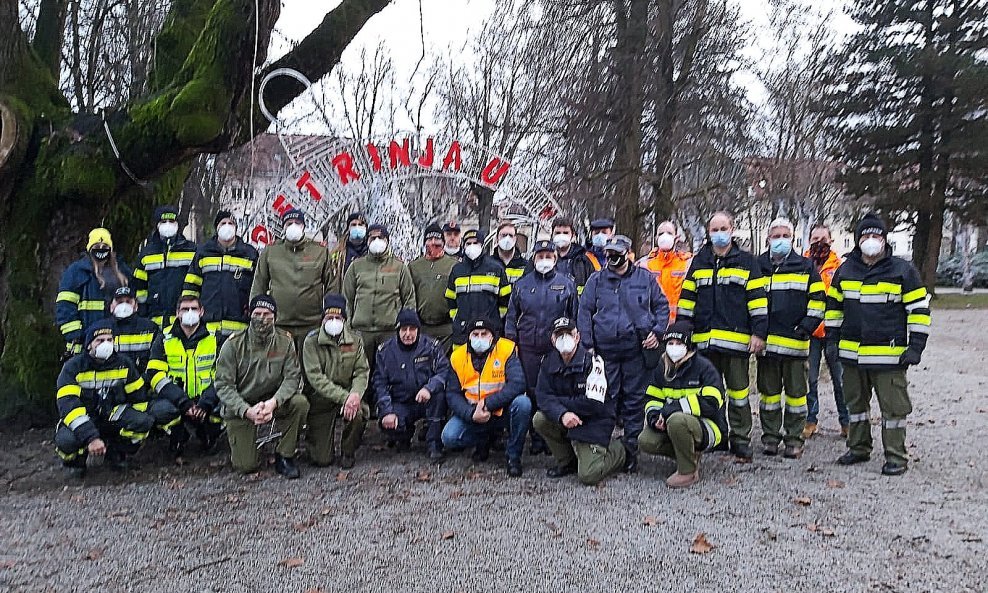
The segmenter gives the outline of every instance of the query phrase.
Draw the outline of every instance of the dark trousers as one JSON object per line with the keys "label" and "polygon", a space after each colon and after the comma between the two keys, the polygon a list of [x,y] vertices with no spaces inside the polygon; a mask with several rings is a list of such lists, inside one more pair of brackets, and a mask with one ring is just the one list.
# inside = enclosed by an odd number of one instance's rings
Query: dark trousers
{"label": "dark trousers", "polygon": [[[155,425],[155,418],[148,413],[127,405],[114,410],[111,416],[113,420],[90,416],[97,426],[100,437],[106,444],[108,455],[122,457],[136,452]],[[88,454],[86,450],[87,444],[78,439],[73,431],[60,422],[55,431],[54,442],[58,455],[67,463],[84,464]]]}
{"label": "dark trousers", "polygon": [[808,408],[807,423],[817,423],[819,410],[818,386],[820,371],[821,359],[825,359],[830,373],[840,426],[845,426],[849,424],[849,414],[845,399],[843,387],[843,370],[839,357],[838,345],[835,341],[828,342],[822,338],[813,337],[810,342],[809,363],[809,389],[807,395],[807,402]]}
{"label": "dark trousers", "polygon": [[643,356],[639,350],[628,352],[614,353],[600,352],[605,364],[605,372],[609,397],[614,398],[617,403],[617,413],[623,424],[624,435],[622,441],[628,452],[636,455],[638,451],[638,438],[644,428],[644,397],[651,373],[645,369]]}
{"label": "dark trousers", "polygon": [[440,392],[430,398],[429,402],[424,404],[416,403],[392,403],[392,411],[398,418],[397,428],[390,430],[380,427],[388,439],[408,444],[414,436],[416,423],[424,419],[427,425],[426,440],[430,445],[441,446],[441,435],[445,413],[436,410],[444,407],[445,402]]}
{"label": "dark trousers", "polygon": [[[526,392],[531,400],[533,417],[537,411],[536,390],[536,386],[540,370],[546,353],[526,348],[518,347],[519,359],[522,365],[526,381]],[[538,432],[531,430],[531,436],[533,444],[538,441],[543,440]]]}

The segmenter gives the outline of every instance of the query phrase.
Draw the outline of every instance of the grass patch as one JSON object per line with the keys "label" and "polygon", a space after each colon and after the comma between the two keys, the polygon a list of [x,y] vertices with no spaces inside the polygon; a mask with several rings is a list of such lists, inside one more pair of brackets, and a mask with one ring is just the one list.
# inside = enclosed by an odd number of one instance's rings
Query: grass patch
{"label": "grass patch", "polygon": [[972,294],[968,295],[962,294],[939,294],[931,302],[932,309],[947,310],[982,309],[988,309],[988,294]]}

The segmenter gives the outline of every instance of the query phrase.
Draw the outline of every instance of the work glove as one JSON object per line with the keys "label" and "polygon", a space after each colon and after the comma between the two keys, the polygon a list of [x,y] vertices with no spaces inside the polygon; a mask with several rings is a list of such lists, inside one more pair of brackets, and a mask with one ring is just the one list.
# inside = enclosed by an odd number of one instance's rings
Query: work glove
{"label": "work glove", "polygon": [[63,364],[73,357],[75,352],[74,351],[78,348],[79,344],[78,342],[67,342],[65,350],[61,354],[59,358],[59,363]]}
{"label": "work glove", "polygon": [[795,337],[799,340],[808,340],[811,334],[806,329],[801,326],[796,326],[794,329],[794,333]]}
{"label": "work glove", "polygon": [[907,349],[900,357],[899,362],[900,366],[906,367],[919,364],[921,361],[921,354],[911,349]]}

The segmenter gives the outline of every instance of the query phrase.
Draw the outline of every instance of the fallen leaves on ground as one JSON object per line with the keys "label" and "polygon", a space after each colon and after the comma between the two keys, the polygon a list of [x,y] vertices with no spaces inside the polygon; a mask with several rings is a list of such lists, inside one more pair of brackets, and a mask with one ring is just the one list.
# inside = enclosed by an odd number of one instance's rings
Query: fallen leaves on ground
{"label": "fallen leaves on ground", "polygon": [[831,528],[811,523],[806,526],[807,530],[814,533],[817,533],[825,537],[832,537],[836,534]]}
{"label": "fallen leaves on ground", "polygon": [[420,482],[431,482],[432,478],[432,472],[425,470],[419,470],[416,475],[416,480]]}
{"label": "fallen leaves on ground", "polygon": [[304,562],[303,558],[297,557],[289,557],[291,558],[286,558],[277,563],[278,565],[283,567],[290,568],[295,568],[301,566]]}
{"label": "fallen leaves on ground", "polygon": [[827,487],[833,489],[837,489],[846,487],[843,481],[835,479],[829,479],[826,483]]}
{"label": "fallen leaves on ground", "polygon": [[339,483],[340,482],[346,481],[348,479],[349,473],[348,471],[341,471],[337,474],[336,479]]}
{"label": "fallen leaves on ground", "polygon": [[705,532],[700,532],[694,539],[689,549],[690,552],[696,554],[706,554],[713,550],[716,546],[707,540]]}
{"label": "fallen leaves on ground", "polygon": [[316,525],[318,521],[316,517],[312,515],[308,520],[301,522],[295,523],[294,526],[295,531],[300,532],[306,531]]}
{"label": "fallen leaves on ground", "polygon": [[794,503],[801,506],[809,506],[813,503],[810,498],[806,496],[800,496],[802,497],[797,497],[793,499]]}
{"label": "fallen leaves on ground", "polygon": [[653,527],[658,525],[660,522],[656,517],[649,515],[644,517],[643,522],[645,526]]}
{"label": "fallen leaves on ground", "polygon": [[440,536],[442,540],[450,540],[454,538],[456,533],[452,530],[447,530],[442,532]]}
{"label": "fallen leaves on ground", "polygon": [[597,549],[600,545],[600,541],[592,538],[588,538],[587,541],[587,545],[592,549]]}
{"label": "fallen leaves on ground", "polygon": [[84,559],[92,561],[98,560],[102,558],[104,554],[104,550],[101,548],[92,548],[88,550],[84,557]]}

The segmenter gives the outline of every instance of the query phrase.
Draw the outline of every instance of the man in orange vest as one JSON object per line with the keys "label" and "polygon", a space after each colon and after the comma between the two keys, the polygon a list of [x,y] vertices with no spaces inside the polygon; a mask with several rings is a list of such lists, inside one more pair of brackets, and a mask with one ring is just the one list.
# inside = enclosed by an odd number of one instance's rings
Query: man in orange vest
{"label": "man in orange vest", "polygon": [[446,386],[446,400],[452,416],[442,431],[442,441],[447,450],[474,447],[473,461],[486,461],[489,455],[491,441],[503,428],[508,428],[509,433],[506,445],[507,471],[511,477],[522,476],[521,457],[526,435],[530,425],[532,405],[525,393],[526,384],[525,375],[513,342],[497,336],[500,329],[498,322],[478,317],[467,326],[469,333],[467,343],[455,347],[450,359],[452,371]]}
{"label": "man in orange vest", "polygon": [[647,258],[640,264],[654,275],[669,303],[670,315],[670,324],[675,321],[677,308],[683,283],[692,257],[692,253],[676,250],[677,230],[675,224],[671,221],[664,221],[657,227],[658,233],[655,248],[650,251]]}
{"label": "man in orange vest", "polygon": [[[843,393],[843,371],[840,361],[837,341],[828,343],[825,337],[824,325],[822,322],[810,338],[809,367],[809,388],[807,396],[808,411],[804,430],[802,435],[804,440],[816,433],[819,408],[818,385],[821,358],[825,358],[831,376],[842,436],[846,437],[848,432],[849,416]],[[804,255],[812,260],[820,274],[826,290],[829,291],[834,274],[843,261],[831,248],[832,239],[829,227],[823,224],[817,224],[811,231],[809,248]]]}

